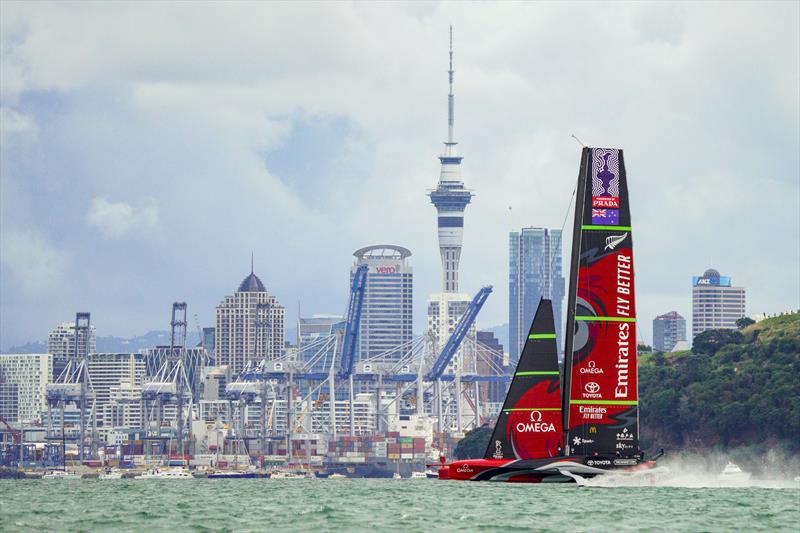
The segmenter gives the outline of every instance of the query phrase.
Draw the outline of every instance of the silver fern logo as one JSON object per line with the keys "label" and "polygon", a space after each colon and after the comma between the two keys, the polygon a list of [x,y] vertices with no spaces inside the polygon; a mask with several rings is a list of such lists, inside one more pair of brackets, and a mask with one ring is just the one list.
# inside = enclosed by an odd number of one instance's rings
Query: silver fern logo
{"label": "silver fern logo", "polygon": [[627,238],[628,234],[627,232],[621,235],[613,235],[606,237],[606,243],[605,250],[613,249]]}

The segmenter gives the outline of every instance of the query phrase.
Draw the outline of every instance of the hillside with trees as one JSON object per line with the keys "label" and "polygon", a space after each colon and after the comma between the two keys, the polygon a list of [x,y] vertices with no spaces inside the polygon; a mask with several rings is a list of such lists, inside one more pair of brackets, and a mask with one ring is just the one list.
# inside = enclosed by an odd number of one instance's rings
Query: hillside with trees
{"label": "hillside with trees", "polygon": [[762,446],[766,449],[778,446],[792,452],[800,451],[800,325],[800,313],[794,313],[763,320],[757,323],[741,322],[742,330],[714,330],[702,333],[695,338],[692,351],[645,354],[640,358],[639,382],[643,447],[668,447],[674,449],[702,449],[715,447]]}

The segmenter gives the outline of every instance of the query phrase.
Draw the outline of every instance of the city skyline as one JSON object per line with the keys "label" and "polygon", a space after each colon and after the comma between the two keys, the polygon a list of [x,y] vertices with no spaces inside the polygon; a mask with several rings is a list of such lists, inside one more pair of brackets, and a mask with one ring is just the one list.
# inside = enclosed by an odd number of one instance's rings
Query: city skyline
{"label": "city skyline", "polygon": [[[507,232],[523,226],[561,227],[580,154],[570,132],[589,144],[625,147],[638,245],[636,254],[639,316],[652,317],[670,308],[691,317],[689,277],[709,267],[731,274],[748,292],[748,315],[797,307],[798,293],[797,131],[797,38],[785,21],[797,19],[797,6],[733,6],[721,14],[706,6],[672,10],[647,5],[619,22],[627,32],[595,27],[608,44],[604,53],[621,52],[614,80],[596,78],[589,93],[583,73],[607,59],[582,46],[581,32],[598,17],[599,7],[541,6],[520,9],[506,32],[494,29],[509,22],[505,8],[398,8],[391,15],[401,22],[388,28],[371,9],[351,7],[342,22],[375,45],[371,51],[322,34],[312,24],[328,23],[335,14],[326,11],[296,38],[284,30],[307,13],[301,8],[276,8],[272,21],[253,15],[254,25],[209,37],[162,28],[152,40],[174,50],[173,55],[143,54],[126,20],[160,16],[171,29],[178,14],[142,9],[81,7],[94,47],[80,55],[63,32],[74,30],[68,10],[11,9],[3,5],[1,250],[0,342],[3,348],[40,338],[78,310],[89,310],[100,334],[127,336],[166,328],[170,302],[185,299],[202,325],[213,325],[214,308],[246,269],[251,248],[267,289],[287,306],[287,324],[296,323],[295,300],[310,313],[342,313],[346,306],[351,250],[366,242],[398,242],[413,250],[417,295],[435,293],[441,285],[441,264],[431,227],[436,215],[419,199],[436,175],[429,162],[442,139],[448,25],[452,22],[459,37],[459,139],[470,157],[464,180],[481,195],[471,206],[459,289],[473,295],[482,284],[496,287],[478,319],[481,328],[507,323]],[[576,32],[563,37],[548,29],[548,20],[574,18]],[[659,46],[685,51],[655,70],[646,66],[660,57]],[[424,330],[425,297],[414,302],[415,332]],[[292,44],[286,55],[264,60],[284,39]],[[236,58],[224,73],[211,67],[228,54]],[[558,69],[545,53],[555,43],[567,43],[558,50]],[[205,40],[226,43],[221,53],[205,47]],[[234,53],[252,44],[259,59]],[[773,47],[774,35],[796,46]],[[208,65],[184,60],[198,55],[208,57]],[[120,38],[120,47],[108,47],[112,33]],[[760,213],[758,226],[742,213]],[[196,16],[205,20],[213,15],[201,7]],[[603,13],[612,18],[617,8],[604,6]],[[645,319],[644,339],[653,339]],[[315,69],[313,84],[304,76]]]}

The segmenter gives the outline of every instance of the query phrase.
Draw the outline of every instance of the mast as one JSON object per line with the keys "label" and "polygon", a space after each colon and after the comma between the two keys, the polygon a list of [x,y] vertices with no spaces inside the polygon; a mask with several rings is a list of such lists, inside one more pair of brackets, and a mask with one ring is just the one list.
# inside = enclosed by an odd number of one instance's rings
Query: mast
{"label": "mast", "polygon": [[568,435],[569,398],[570,393],[575,325],[575,319],[578,273],[580,260],[581,230],[584,209],[587,168],[590,161],[591,151],[588,147],[583,147],[577,183],[569,276],[569,281],[565,339],[563,385],[561,397],[562,401],[562,419],[564,454],[569,455],[570,446]]}

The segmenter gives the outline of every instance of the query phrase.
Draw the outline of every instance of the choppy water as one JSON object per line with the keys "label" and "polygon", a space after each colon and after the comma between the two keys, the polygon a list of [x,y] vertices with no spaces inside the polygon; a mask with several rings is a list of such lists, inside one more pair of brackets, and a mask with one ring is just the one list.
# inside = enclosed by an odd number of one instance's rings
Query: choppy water
{"label": "choppy water", "polygon": [[0,480],[0,531],[340,531],[544,531],[723,531],[742,530],[797,531],[800,523],[800,489],[790,483],[785,488],[579,487],[572,485],[520,485],[429,480],[329,479],[289,480],[219,480],[185,480]]}

